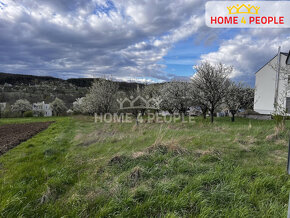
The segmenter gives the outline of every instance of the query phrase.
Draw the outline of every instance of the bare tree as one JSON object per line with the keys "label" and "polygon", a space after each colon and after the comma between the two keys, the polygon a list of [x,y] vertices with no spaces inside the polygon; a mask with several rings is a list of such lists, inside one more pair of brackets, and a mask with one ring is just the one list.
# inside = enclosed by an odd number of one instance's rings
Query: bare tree
{"label": "bare tree", "polygon": [[67,107],[66,106],[62,100],[58,98],[57,98],[49,105],[51,105],[53,112],[56,116],[58,116],[66,112],[67,111]]}
{"label": "bare tree", "polygon": [[211,115],[211,122],[215,121],[214,120],[214,114],[215,110],[221,103],[223,99],[226,95],[230,83],[228,77],[231,72],[232,72],[233,68],[231,67],[227,67],[222,64],[213,65],[208,62],[204,62],[199,65],[195,67],[196,72],[192,79],[193,86],[199,97],[201,102],[206,102]]}
{"label": "bare tree", "polygon": [[107,113],[112,111],[113,107],[113,106],[116,102],[116,96],[119,86],[118,84],[112,81],[105,79],[100,79],[96,81],[95,81],[89,91],[84,100],[84,105],[86,109],[87,112],[92,113]]}
{"label": "bare tree", "polygon": [[20,99],[16,101],[12,106],[12,108],[11,106],[13,112],[20,112],[21,114],[22,117],[24,113],[24,112],[32,110],[32,106],[28,100],[24,99]]}
{"label": "bare tree", "polygon": [[161,90],[161,95],[162,99],[161,106],[162,109],[167,110],[171,113],[176,112],[181,113],[185,113],[190,105],[190,93],[189,91],[190,87],[190,83],[188,82],[184,82],[172,81],[174,82],[169,82],[164,84]]}

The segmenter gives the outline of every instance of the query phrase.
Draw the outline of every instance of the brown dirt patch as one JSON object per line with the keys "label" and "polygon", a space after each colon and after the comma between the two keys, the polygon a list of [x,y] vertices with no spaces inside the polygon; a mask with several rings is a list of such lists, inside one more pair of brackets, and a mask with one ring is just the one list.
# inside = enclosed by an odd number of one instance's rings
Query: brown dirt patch
{"label": "brown dirt patch", "polygon": [[18,145],[22,142],[23,142],[29,139],[38,133],[44,130],[49,127],[49,125],[54,122],[36,122],[34,123],[15,124],[11,124],[1,125],[0,128],[0,155],[4,154],[4,153]]}

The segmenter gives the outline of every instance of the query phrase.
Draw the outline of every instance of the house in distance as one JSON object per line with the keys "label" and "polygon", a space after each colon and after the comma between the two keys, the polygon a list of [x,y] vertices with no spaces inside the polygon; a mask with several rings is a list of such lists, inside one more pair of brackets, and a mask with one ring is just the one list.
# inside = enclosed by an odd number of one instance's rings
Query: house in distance
{"label": "house in distance", "polygon": [[33,103],[33,108],[32,108],[35,115],[38,116],[52,116],[52,109],[50,105],[51,104],[45,104],[44,100],[43,102],[37,103]]}

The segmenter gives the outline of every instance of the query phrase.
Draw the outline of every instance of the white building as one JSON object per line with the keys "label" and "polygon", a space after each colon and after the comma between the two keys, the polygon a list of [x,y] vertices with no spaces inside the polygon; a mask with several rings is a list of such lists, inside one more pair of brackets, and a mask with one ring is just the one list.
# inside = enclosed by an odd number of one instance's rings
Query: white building
{"label": "white building", "polygon": [[37,103],[33,103],[33,110],[35,113],[35,114],[39,115],[41,113],[45,116],[52,116],[52,110],[50,104],[45,104],[44,100],[43,102]]}
{"label": "white building", "polygon": [[2,102],[2,104],[0,101],[0,111],[4,111],[5,110],[7,105],[6,102]]}
{"label": "white building", "polygon": [[[255,111],[261,114],[270,114],[281,111],[286,109],[289,114],[290,110],[290,94],[287,93],[288,87],[288,83],[290,82],[290,78],[288,74],[289,72],[289,67],[286,63],[288,53],[280,52],[280,59],[278,54],[274,57],[261,68],[256,72],[255,92],[254,107],[254,111]],[[280,71],[278,66],[280,61]]]}

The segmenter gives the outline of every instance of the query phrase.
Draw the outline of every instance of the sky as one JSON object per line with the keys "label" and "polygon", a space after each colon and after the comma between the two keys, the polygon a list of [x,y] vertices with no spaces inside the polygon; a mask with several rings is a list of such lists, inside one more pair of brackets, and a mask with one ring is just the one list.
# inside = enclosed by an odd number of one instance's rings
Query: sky
{"label": "sky", "polygon": [[0,0],[0,72],[52,76],[65,79],[80,77],[109,77],[121,81],[160,82],[183,79],[188,79],[195,73],[193,67],[203,61],[209,61],[213,63],[221,63],[233,66],[234,70],[230,77],[237,81],[241,81],[253,86],[255,81],[255,72],[277,54],[278,46],[287,53],[290,49],[290,29],[222,29],[210,28],[205,25],[205,5],[206,1],[202,0],[63,0]]}

